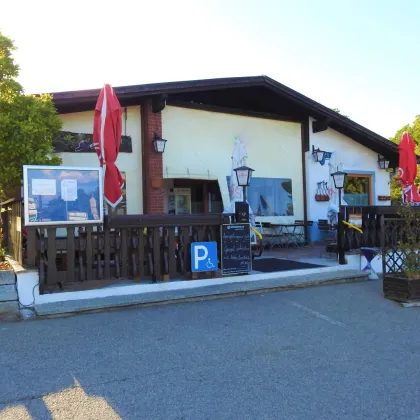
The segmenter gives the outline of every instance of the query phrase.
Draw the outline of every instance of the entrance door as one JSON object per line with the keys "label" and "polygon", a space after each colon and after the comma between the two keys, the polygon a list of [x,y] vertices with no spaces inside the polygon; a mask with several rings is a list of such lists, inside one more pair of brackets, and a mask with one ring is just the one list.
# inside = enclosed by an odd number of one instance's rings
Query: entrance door
{"label": "entrance door", "polygon": [[175,179],[173,184],[174,186],[172,193],[173,195],[175,190],[182,189],[188,189],[190,192],[190,198],[191,214],[216,213],[223,213],[223,204],[219,185],[218,181],[212,180],[177,179]]}
{"label": "entrance door", "polygon": [[345,181],[344,188],[344,201],[350,206],[367,206],[373,204],[373,190],[372,186],[373,184],[372,175],[360,174],[348,174]]}

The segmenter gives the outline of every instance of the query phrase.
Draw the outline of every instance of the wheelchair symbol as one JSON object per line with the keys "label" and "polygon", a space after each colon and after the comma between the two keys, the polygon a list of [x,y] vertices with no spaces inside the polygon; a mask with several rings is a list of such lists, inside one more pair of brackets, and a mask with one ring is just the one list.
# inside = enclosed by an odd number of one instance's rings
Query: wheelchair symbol
{"label": "wheelchair symbol", "polygon": [[209,257],[206,263],[206,267],[210,269],[210,268],[214,268],[215,267],[213,263],[211,261]]}

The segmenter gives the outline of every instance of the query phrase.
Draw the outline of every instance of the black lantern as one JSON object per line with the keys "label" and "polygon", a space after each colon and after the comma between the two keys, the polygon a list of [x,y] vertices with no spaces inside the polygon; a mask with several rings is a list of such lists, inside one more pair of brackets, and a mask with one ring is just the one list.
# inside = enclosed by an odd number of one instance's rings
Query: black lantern
{"label": "black lantern", "polygon": [[243,189],[243,201],[246,202],[246,187],[250,185],[250,181],[252,176],[253,169],[246,166],[242,166],[235,169],[234,170],[236,173],[237,178],[238,186],[241,186]]}
{"label": "black lantern", "polygon": [[155,132],[154,135],[153,146],[154,144],[154,150],[158,153],[163,153],[165,150],[165,148],[167,140],[166,140],[162,138]]}
{"label": "black lantern", "polygon": [[[312,154],[314,158],[315,162],[316,162],[320,163],[327,159],[327,152],[321,150],[320,151],[319,146],[316,150],[314,146],[312,146]],[[329,153],[328,156],[330,156]]]}
{"label": "black lantern", "polygon": [[379,155],[378,156],[378,164],[380,169],[387,169],[389,168],[390,160],[386,159],[386,158]]}
{"label": "black lantern", "polygon": [[341,190],[344,188],[345,178],[347,174],[347,173],[341,171],[337,171],[337,172],[331,174],[332,178],[333,177],[335,188],[339,190],[339,206],[341,206]]}

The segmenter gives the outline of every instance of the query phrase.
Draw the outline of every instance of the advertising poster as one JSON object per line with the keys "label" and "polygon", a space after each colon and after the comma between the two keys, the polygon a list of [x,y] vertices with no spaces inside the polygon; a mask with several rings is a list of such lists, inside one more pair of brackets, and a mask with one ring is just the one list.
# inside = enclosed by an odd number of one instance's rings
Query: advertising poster
{"label": "advertising poster", "polygon": [[24,195],[25,225],[72,224],[103,223],[103,216],[102,173],[100,167],[68,167],[46,166],[24,166]]}

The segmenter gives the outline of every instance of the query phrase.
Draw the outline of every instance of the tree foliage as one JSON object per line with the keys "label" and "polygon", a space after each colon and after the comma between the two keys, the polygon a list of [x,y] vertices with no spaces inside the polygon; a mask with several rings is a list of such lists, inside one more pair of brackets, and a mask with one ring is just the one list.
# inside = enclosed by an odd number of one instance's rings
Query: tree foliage
{"label": "tree foliage", "polygon": [[[391,141],[397,144],[399,144],[401,140],[403,132],[405,131],[409,132],[413,139],[416,145],[416,154],[420,154],[420,115],[418,115],[412,124],[407,124],[397,131],[394,137],[390,138]],[[393,204],[401,204],[401,187],[398,181],[398,175],[395,175],[391,180],[390,184],[391,190],[391,200]],[[420,171],[418,171],[418,175],[415,181],[415,185],[419,188],[420,182]]]}
{"label": "tree foliage", "polygon": [[29,164],[40,164],[51,165],[60,164],[61,160],[53,154],[52,138],[60,129],[62,124],[53,105],[52,98],[48,95],[42,95],[38,97],[31,95],[25,95],[22,87],[16,80],[19,74],[19,68],[14,61],[12,54],[15,49],[12,41],[0,32],[0,162],[0,199],[12,194],[22,185],[22,165]]}

